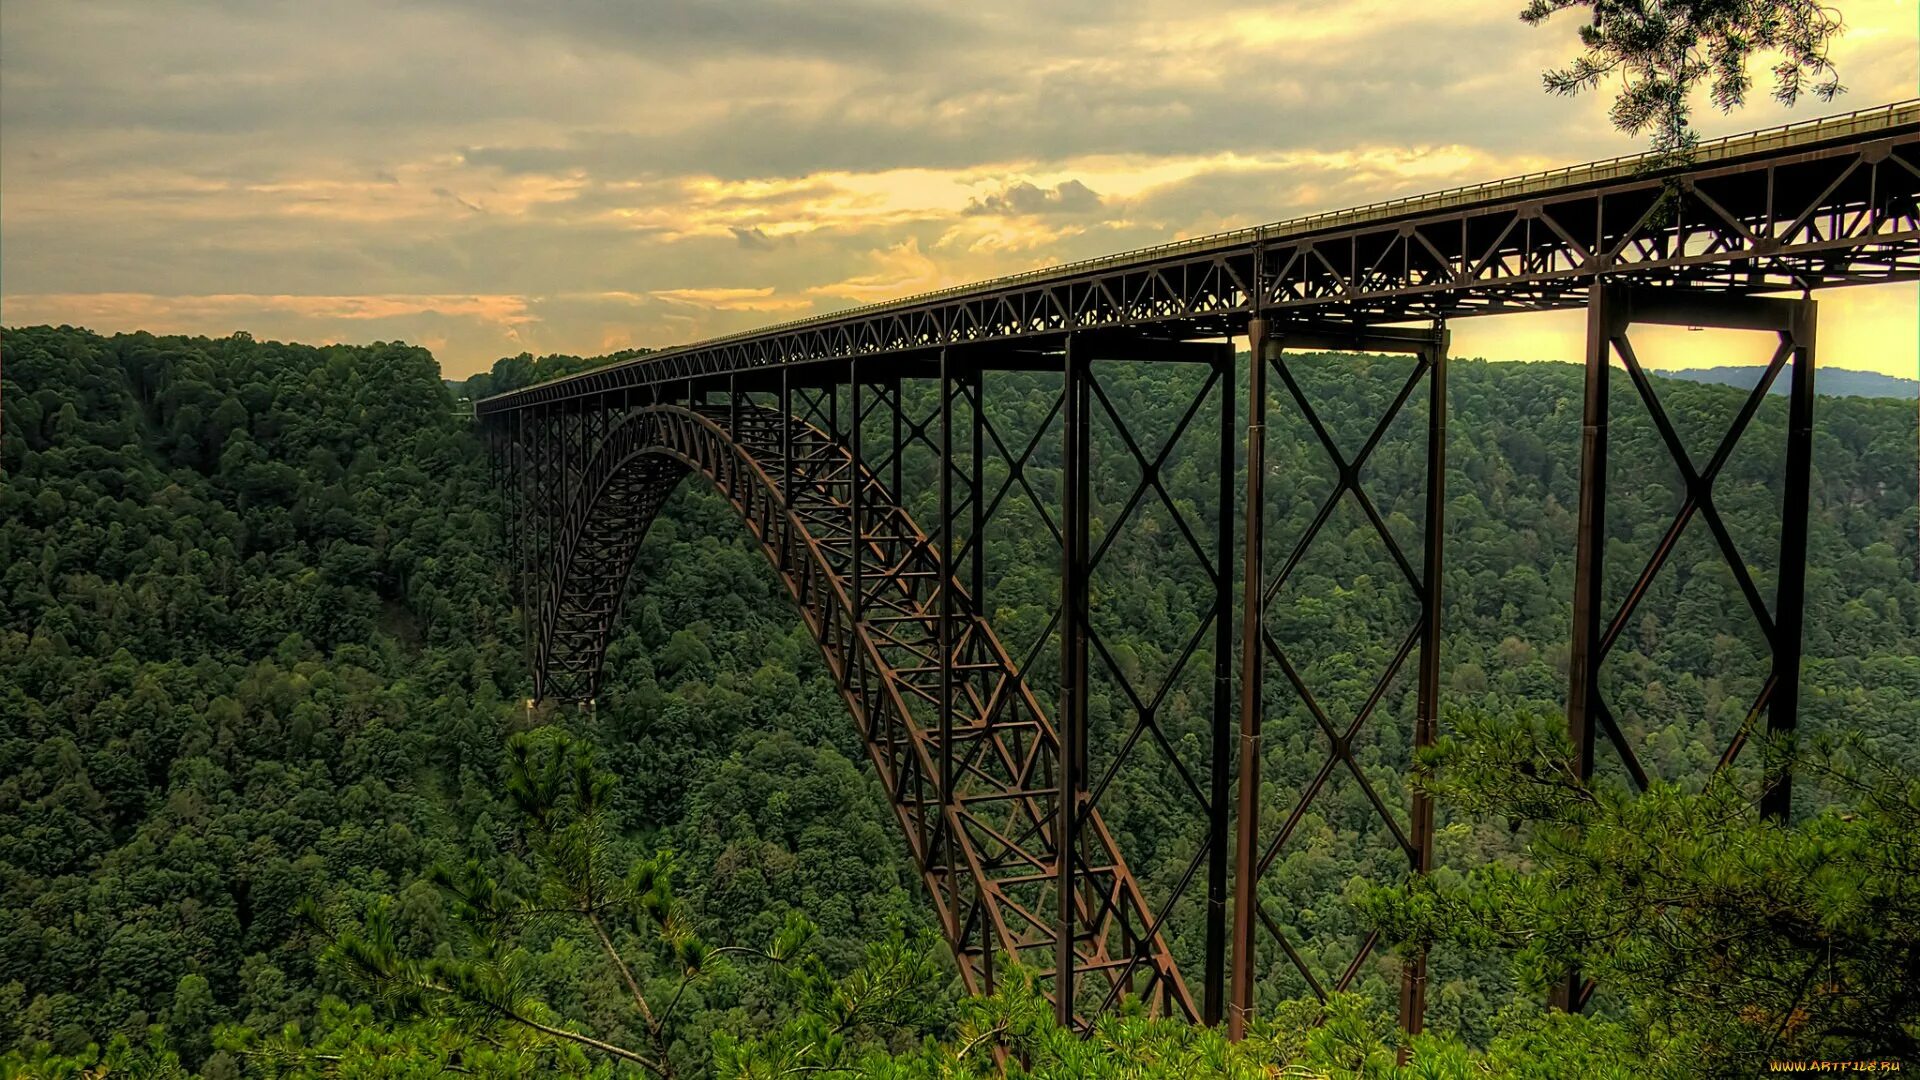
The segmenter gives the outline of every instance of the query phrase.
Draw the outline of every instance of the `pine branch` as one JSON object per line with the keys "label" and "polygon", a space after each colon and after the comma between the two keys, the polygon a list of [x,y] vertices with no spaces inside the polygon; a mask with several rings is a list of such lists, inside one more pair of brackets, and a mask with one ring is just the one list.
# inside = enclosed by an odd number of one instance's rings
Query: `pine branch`
{"label": "pine branch", "polygon": [[658,1024],[631,969],[617,949],[598,914],[592,908],[583,908],[581,912],[594,929],[606,954],[628,987],[635,1003],[651,1032],[658,1033]]}
{"label": "pine branch", "polygon": [[593,1038],[582,1033],[539,1022],[502,1007],[496,1007],[502,1017],[550,1036],[571,1041],[579,1045],[637,1064],[660,1077],[669,1078],[675,1075],[670,1064],[652,1059],[638,1052]]}

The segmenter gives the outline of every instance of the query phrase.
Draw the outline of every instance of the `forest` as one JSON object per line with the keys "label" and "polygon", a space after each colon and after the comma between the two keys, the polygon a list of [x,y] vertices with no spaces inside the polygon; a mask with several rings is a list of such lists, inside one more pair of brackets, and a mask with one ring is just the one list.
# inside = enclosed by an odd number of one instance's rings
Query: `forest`
{"label": "forest", "polygon": [[[1451,362],[1442,745],[1411,759],[1411,682],[1399,680],[1355,752],[1387,801],[1403,804],[1411,775],[1440,805],[1440,871],[1413,882],[1357,785],[1336,785],[1310,810],[1261,890],[1310,967],[1335,971],[1369,932],[1385,943],[1347,993],[1320,1001],[1277,950],[1262,954],[1258,1021],[1246,1042],[1130,1009],[1086,1036],[1061,1030],[1019,972],[987,999],[964,998],[887,801],[814,644],[727,503],[687,482],[647,537],[594,708],[534,704],[498,504],[468,401],[610,359],[518,356],[451,387],[427,350],[399,343],[318,346],[37,327],[0,335],[0,1075],[239,1077],[1376,1077],[1741,1076],[1783,1060],[1920,1060],[1920,514],[1912,402],[1831,395],[1818,403],[1800,741],[1752,746],[1741,767],[1707,782],[1765,676],[1765,638],[1703,527],[1690,527],[1609,661],[1607,692],[1655,786],[1634,795],[1611,758],[1590,785],[1569,774],[1562,727],[1581,394],[1576,365]],[[1210,586],[1173,518],[1216,529],[1213,419],[1178,425],[1203,376],[1173,365],[1111,364],[1098,377],[1151,451],[1182,430],[1160,473],[1168,503],[1122,514],[1131,483],[1116,431],[1096,430],[1095,516],[1114,541],[1093,586],[1097,629],[1113,648],[1089,711],[1107,752],[1128,715],[1120,680],[1166,685],[1172,757],[1140,755],[1117,766],[1108,819],[1143,880],[1170,882],[1193,854],[1197,821],[1178,793],[1173,757],[1199,762],[1207,663],[1176,664]],[[1284,593],[1274,631],[1334,712],[1352,714],[1416,606],[1360,512],[1344,502]],[[1043,438],[1058,375],[993,373],[987,408],[1015,449],[1037,437],[1031,477],[985,537],[991,621],[1038,687],[1050,677],[1046,627],[1058,570],[1038,514],[1058,482],[1057,440]],[[1683,487],[1625,380],[1618,378],[1608,594],[1622,594],[1671,521]],[[1713,498],[1764,597],[1773,596],[1785,402],[1770,398]],[[1335,481],[1303,419],[1276,397],[1270,430],[1272,560],[1282,559]],[[1389,359],[1302,356],[1292,370],[1342,445],[1356,445],[1405,374]],[[1417,551],[1425,405],[1415,403],[1379,444],[1365,476],[1390,531]],[[1316,726],[1275,678],[1266,759],[1276,825],[1326,753]],[[1654,380],[1699,461],[1743,400],[1735,387]],[[1428,1032],[1407,1043],[1392,1022],[1401,951],[1433,949]],[[1790,757],[1799,776],[1792,822],[1761,822],[1750,805],[1759,769]],[[1547,1012],[1544,984],[1576,963],[1600,986],[1584,1015]],[[930,521],[935,487],[926,454],[903,463],[903,500]],[[1198,954],[1199,900],[1177,904],[1167,933],[1184,966]]]}

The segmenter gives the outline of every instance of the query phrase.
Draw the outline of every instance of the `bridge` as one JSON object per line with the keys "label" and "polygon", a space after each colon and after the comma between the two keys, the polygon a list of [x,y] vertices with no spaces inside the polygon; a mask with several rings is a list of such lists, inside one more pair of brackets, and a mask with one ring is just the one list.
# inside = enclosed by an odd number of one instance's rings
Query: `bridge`
{"label": "bridge", "polygon": [[[483,400],[476,407],[509,508],[508,527],[541,699],[592,701],[639,544],[674,488],[693,473],[729,500],[782,580],[839,687],[892,804],[967,989],[987,992],[1007,958],[1038,973],[1062,1023],[1085,1026],[1131,997],[1152,1010],[1243,1031],[1263,976],[1290,969],[1317,995],[1351,986],[1378,946],[1365,937],[1344,966],[1316,965],[1259,887],[1333,781],[1359,789],[1412,874],[1434,865],[1434,807],[1421,795],[1389,800],[1354,756],[1404,671],[1413,677],[1412,745],[1431,745],[1439,722],[1449,320],[1584,306],[1588,323],[1567,723],[1586,774],[1603,754],[1643,789],[1648,780],[1603,693],[1602,666],[1689,522],[1708,528],[1771,652],[1771,670],[1719,764],[1730,768],[1751,731],[1792,732],[1797,718],[1814,395],[1815,288],[1920,278],[1920,102],[1907,102],[1706,143],[1684,167],[1632,156],[1209,236],[792,322],[635,358]],[[1377,535],[1417,609],[1357,709],[1332,709],[1272,625],[1278,597],[1340,505],[1354,508]],[[1633,349],[1635,327],[1661,323],[1765,331],[1774,343],[1763,376],[1704,465],[1691,458]],[[1611,379],[1628,377],[1686,488],[1674,522],[1623,598],[1603,597]],[[1143,673],[1114,655],[1095,600],[1124,527],[1148,513],[1170,523],[1159,539],[1190,559],[1203,594],[1164,670]],[[1713,482],[1777,379],[1789,385],[1779,580],[1764,597],[1713,505]],[[1301,351],[1400,355],[1393,395],[1358,449],[1343,448],[1302,391],[1288,356]],[[1121,765],[1152,755],[1197,828],[1175,871],[1136,873],[1109,827]],[[1018,504],[1058,592],[1050,625],[1016,648],[996,621],[986,538]],[[1267,455],[1266,425],[1281,415],[1305,423],[1337,479],[1309,526],[1282,552],[1267,535],[1275,484],[1289,482]],[[1364,465],[1401,414],[1424,425],[1425,485],[1417,542],[1403,542],[1365,486]],[[1117,364],[1178,364],[1194,373],[1171,438],[1158,448],[1135,438],[1128,399],[1110,392]],[[1264,724],[1283,697],[1313,719],[1312,779],[1275,814],[1262,812],[1272,781]],[[986,406],[1004,372],[1047,373],[1051,408],[1020,433]],[[1178,506],[1162,476],[1173,460],[1206,460],[1218,482],[1214,506]],[[1425,1012],[1427,959],[1401,961],[1401,1022],[1417,1032]],[[1164,702],[1174,692],[1205,702],[1205,730],[1171,731]],[[1767,775],[1755,793],[1764,814],[1786,815],[1791,776]],[[1574,971],[1553,992],[1560,1008],[1581,1009],[1594,987]],[[1170,945],[1169,917],[1196,911],[1201,941]],[[1042,440],[1058,440],[1059,476],[1040,477],[1032,459]],[[933,490],[906,485],[929,462]]]}

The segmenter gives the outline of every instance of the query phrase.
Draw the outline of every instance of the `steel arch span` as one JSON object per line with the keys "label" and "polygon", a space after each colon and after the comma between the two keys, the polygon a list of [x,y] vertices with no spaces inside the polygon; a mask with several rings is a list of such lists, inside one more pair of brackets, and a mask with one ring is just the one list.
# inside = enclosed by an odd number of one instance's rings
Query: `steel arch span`
{"label": "steel arch span", "polygon": [[1150,907],[1097,809],[1084,805],[1063,846],[1059,738],[1016,666],[959,580],[941,573],[940,550],[846,442],[778,410],[736,400],[727,406],[653,404],[583,423],[577,459],[556,462],[567,482],[561,500],[530,500],[553,524],[532,543],[525,566],[549,568],[531,589],[537,695],[567,700],[591,700],[639,544],[671,492],[691,473],[703,478],[731,503],[776,571],[819,647],[887,791],[969,993],[991,991],[996,960],[1010,957],[1052,984],[1057,980],[1062,849],[1071,851],[1074,994],[1084,1018],[1131,994],[1159,1013],[1199,1015]]}

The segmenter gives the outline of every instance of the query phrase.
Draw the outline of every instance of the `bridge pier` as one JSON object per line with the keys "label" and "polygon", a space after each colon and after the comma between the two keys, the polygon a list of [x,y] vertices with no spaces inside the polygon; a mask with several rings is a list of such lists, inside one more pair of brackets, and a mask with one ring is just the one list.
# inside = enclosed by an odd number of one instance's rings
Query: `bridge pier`
{"label": "bridge pier", "polygon": [[1257,314],[1248,321],[1248,400],[1246,438],[1246,497],[1244,505],[1241,649],[1241,695],[1239,705],[1239,782],[1237,807],[1239,826],[1235,834],[1231,1004],[1228,1019],[1229,1039],[1242,1039],[1254,1009],[1255,953],[1253,942],[1259,810],[1262,781],[1263,661],[1260,633],[1264,624],[1262,599],[1265,508],[1265,443],[1268,322]]}
{"label": "bridge pier", "polygon": [[[1817,302],[1599,282],[1589,291],[1575,581],[1566,716],[1578,773],[1584,781],[1593,777],[1599,735],[1604,733],[1633,785],[1644,791],[1651,781],[1602,692],[1601,667],[1693,518],[1703,520],[1769,646],[1770,670],[1739,728],[1732,734],[1714,771],[1716,776],[1734,765],[1764,711],[1769,736],[1790,740],[1797,726],[1808,536]],[[1633,346],[1632,328],[1645,324],[1771,332],[1778,340],[1764,370],[1704,466],[1699,467],[1662,405]],[[1685,494],[1673,521],[1619,604],[1609,609],[1605,596],[1606,509],[1612,374],[1615,360],[1628,376],[1680,477]],[[1713,503],[1713,484],[1783,370],[1790,372],[1783,497],[1775,601],[1769,609]],[[1784,822],[1791,814],[1791,760],[1767,764],[1757,801],[1764,816]],[[1550,988],[1550,1004],[1565,1011],[1582,1011],[1593,993],[1594,983],[1575,968]]]}
{"label": "bridge pier", "polygon": [[[1416,699],[1411,748],[1431,746],[1436,736],[1439,703],[1440,609],[1445,493],[1446,369],[1449,335],[1441,322],[1427,329],[1301,327],[1273,324],[1256,317],[1249,322],[1249,403],[1247,423],[1247,502],[1243,542],[1239,829],[1236,839],[1232,1006],[1228,1014],[1229,1038],[1240,1039],[1254,1013],[1261,926],[1317,997],[1348,989],[1377,945],[1377,932],[1363,939],[1344,970],[1323,982],[1261,900],[1258,886],[1336,771],[1344,766],[1407,858],[1411,874],[1426,873],[1432,866],[1433,808],[1426,795],[1412,795],[1408,827],[1403,829],[1356,762],[1351,745],[1381,705],[1409,654],[1417,652]],[[1419,603],[1417,618],[1365,701],[1343,728],[1336,725],[1268,623],[1277,597],[1344,496],[1350,496],[1364,513]],[[1276,376],[1336,471],[1336,485],[1278,570],[1269,578],[1265,568],[1267,498],[1265,488],[1269,373]],[[1361,447],[1349,458],[1332,437],[1287,364],[1287,351],[1394,353],[1413,357],[1412,371]],[[1389,427],[1424,379],[1427,389],[1425,521],[1422,530],[1420,571],[1415,570],[1366,492],[1360,472]],[[1274,836],[1263,837],[1260,810],[1265,779],[1263,733],[1266,707],[1265,676],[1270,662],[1317,726],[1329,749],[1318,771]],[[1400,998],[1402,1027],[1415,1034],[1423,1028],[1427,958],[1417,954],[1404,962]]]}
{"label": "bridge pier", "polygon": [[1063,428],[1061,504],[1062,556],[1060,689],[1057,723],[1060,731],[1058,820],[1056,826],[1055,1013],[1062,1027],[1077,1023],[1076,974],[1078,909],[1087,898],[1081,895],[1080,868],[1086,861],[1080,846],[1080,817],[1086,799],[1087,709],[1088,471],[1087,366],[1085,348],[1075,335],[1068,335],[1063,352]]}

